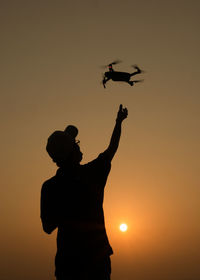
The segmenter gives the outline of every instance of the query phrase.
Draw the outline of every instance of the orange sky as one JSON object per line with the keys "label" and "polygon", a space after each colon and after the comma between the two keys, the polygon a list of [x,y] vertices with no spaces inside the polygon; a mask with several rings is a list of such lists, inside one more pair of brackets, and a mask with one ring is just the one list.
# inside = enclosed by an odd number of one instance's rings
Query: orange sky
{"label": "orange sky", "polygon": [[[69,124],[77,125],[79,129],[79,137],[84,155],[83,163],[93,159],[106,148],[109,143],[118,107],[120,103],[129,108],[129,118],[124,122],[120,147],[114,160],[106,188],[104,205],[108,235],[115,253],[112,258],[113,267],[112,280],[200,280],[199,260],[200,256],[200,216],[199,165],[200,151],[199,147],[200,101],[199,71],[200,57],[199,17],[200,7],[199,1],[146,1],[120,0],[112,1],[10,1],[1,3],[0,15],[1,25],[1,81],[0,85],[1,97],[1,195],[1,231],[0,238],[2,259],[0,265],[1,279],[6,280],[15,279],[44,280],[53,279],[56,232],[49,236],[42,232],[39,216],[40,190],[43,181],[54,175],[56,168],[45,152],[46,139],[55,129],[63,129]],[[102,71],[99,67],[119,58],[124,62],[116,66],[115,70],[132,72],[131,65],[136,63],[147,72],[140,77],[145,78],[145,82],[134,87],[121,83],[108,82],[106,91],[101,85]],[[125,233],[121,233],[118,229],[120,222],[126,222],[130,229]]]}

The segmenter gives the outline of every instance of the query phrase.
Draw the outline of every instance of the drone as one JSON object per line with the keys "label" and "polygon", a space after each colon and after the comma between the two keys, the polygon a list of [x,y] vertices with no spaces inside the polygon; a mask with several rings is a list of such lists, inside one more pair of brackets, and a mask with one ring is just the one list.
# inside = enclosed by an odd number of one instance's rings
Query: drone
{"label": "drone", "polygon": [[122,61],[117,60],[103,67],[108,67],[109,71],[105,72],[103,76],[103,80],[102,81],[104,88],[106,88],[105,84],[110,80],[117,81],[121,81],[126,82],[131,86],[132,86],[136,83],[144,81],[142,80],[138,80],[130,81],[130,79],[131,77],[144,72],[144,71],[140,69],[137,65],[132,65],[133,69],[134,67],[136,71],[135,71],[132,73],[122,72],[116,71],[113,69],[113,65],[115,65],[121,62]]}

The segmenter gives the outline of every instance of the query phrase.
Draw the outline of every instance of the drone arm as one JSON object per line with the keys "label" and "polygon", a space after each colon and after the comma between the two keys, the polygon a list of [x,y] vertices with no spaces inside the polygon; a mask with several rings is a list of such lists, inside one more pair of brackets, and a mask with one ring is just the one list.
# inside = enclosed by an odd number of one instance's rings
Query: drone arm
{"label": "drone arm", "polygon": [[106,88],[105,83],[106,85],[106,80],[104,78],[102,82],[103,83],[103,87]]}
{"label": "drone arm", "polygon": [[107,81],[105,77],[102,82],[104,87],[105,88],[106,88],[105,85]]}
{"label": "drone arm", "polygon": [[102,82],[105,89],[106,88],[105,85],[106,84],[109,79],[110,81],[110,78],[107,78],[105,76]]}

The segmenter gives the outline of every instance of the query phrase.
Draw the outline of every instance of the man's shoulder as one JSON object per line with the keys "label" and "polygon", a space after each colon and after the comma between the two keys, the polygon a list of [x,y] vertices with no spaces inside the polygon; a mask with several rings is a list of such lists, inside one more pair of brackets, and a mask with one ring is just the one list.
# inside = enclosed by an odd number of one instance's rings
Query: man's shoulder
{"label": "man's shoulder", "polygon": [[96,180],[102,177],[104,178],[107,177],[110,171],[111,167],[111,162],[108,156],[106,151],[104,152],[99,154],[97,158],[81,166],[83,175],[84,174],[89,174],[90,177],[95,179]]}
{"label": "man's shoulder", "polygon": [[97,165],[98,166],[99,164],[103,164],[107,163],[109,166],[111,163],[111,161],[108,154],[107,150],[105,150],[105,151],[101,153],[93,160],[81,166],[84,167],[88,167]]}

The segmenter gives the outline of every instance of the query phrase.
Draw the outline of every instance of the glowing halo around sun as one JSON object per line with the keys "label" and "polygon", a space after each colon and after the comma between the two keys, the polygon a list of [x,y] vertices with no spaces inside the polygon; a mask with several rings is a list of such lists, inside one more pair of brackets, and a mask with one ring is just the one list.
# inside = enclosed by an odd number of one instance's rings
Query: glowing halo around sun
{"label": "glowing halo around sun", "polygon": [[128,228],[127,224],[123,223],[122,225],[121,223],[119,227],[120,231],[125,232],[126,232]]}

